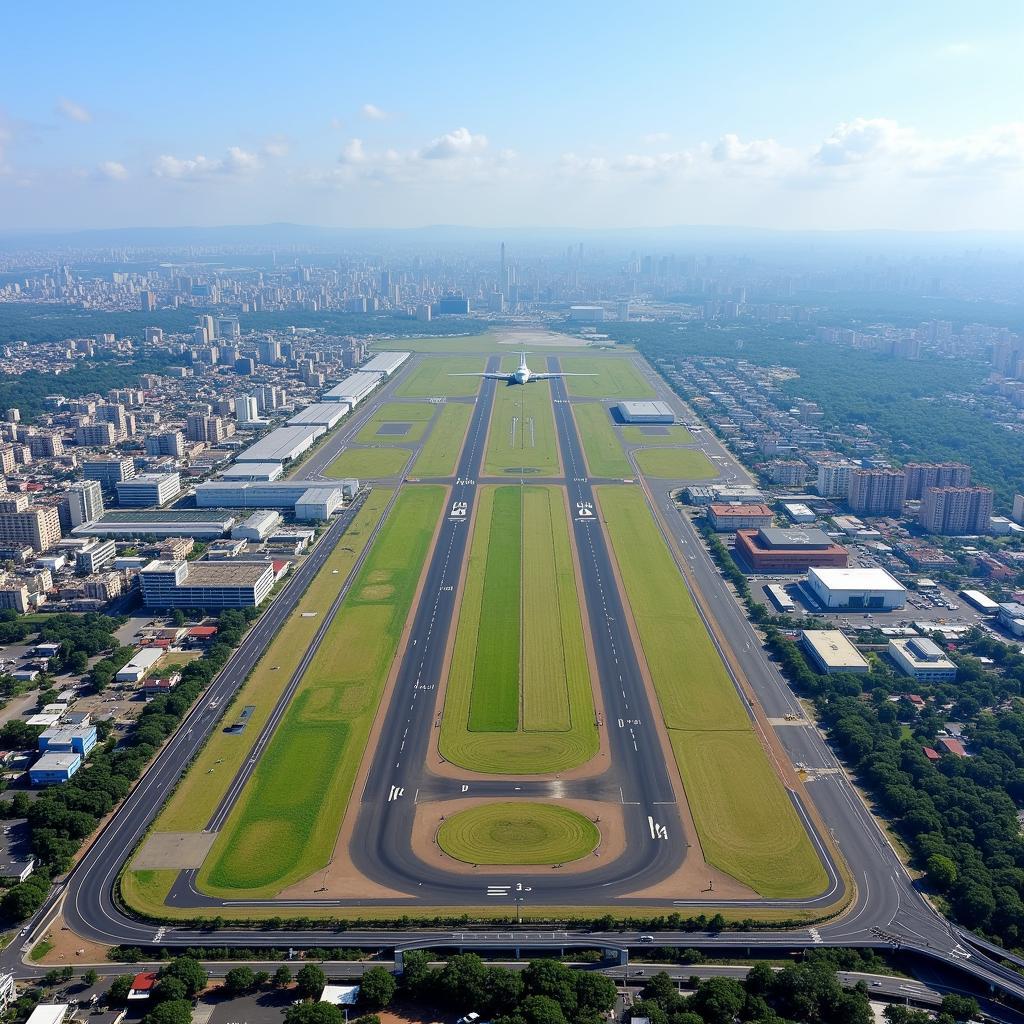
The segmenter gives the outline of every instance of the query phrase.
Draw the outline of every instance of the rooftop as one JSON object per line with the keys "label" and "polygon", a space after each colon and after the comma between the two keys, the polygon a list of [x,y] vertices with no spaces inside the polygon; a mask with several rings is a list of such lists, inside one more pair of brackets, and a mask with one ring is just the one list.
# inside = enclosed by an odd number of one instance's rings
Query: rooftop
{"label": "rooftop", "polygon": [[884,590],[905,591],[904,587],[884,569],[873,567],[858,568],[814,567],[809,570],[809,575],[817,577],[825,587],[836,590]]}
{"label": "rooftop", "polygon": [[769,527],[762,527],[759,531],[759,538],[764,545],[771,548],[829,548],[834,546],[834,541],[821,530],[816,528],[796,528],[792,529]]}
{"label": "rooftop", "polygon": [[867,663],[856,648],[840,630],[807,630],[802,633],[803,640],[814,650],[823,663],[834,669],[848,668],[862,670],[867,667]]}
{"label": "rooftop", "polygon": [[198,510],[176,510],[136,510],[106,511],[97,521],[101,523],[155,523],[159,522],[182,523],[223,523],[227,517],[222,512]]}
{"label": "rooftop", "polygon": [[272,563],[268,562],[248,563],[247,562],[191,562],[183,585],[190,587],[203,586],[211,587],[222,586],[245,586],[254,584],[261,579],[268,570],[273,570]]}

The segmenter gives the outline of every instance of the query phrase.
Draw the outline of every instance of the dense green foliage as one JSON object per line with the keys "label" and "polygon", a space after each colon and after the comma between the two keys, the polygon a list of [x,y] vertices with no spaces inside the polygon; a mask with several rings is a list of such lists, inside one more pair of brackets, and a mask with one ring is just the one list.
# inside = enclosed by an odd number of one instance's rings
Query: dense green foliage
{"label": "dense green foliage", "polygon": [[172,734],[193,703],[229,658],[232,648],[240,643],[249,622],[259,614],[254,608],[243,611],[227,610],[220,615],[218,638],[202,657],[181,667],[182,680],[172,693],[152,699],[143,709],[136,724],[119,747],[111,739],[94,749],[85,765],[68,783],[48,788],[33,800],[24,792],[16,792],[12,800],[0,805],[0,813],[9,818],[27,818],[31,829],[32,846],[39,862],[36,873],[7,890],[0,902],[0,910],[7,919],[22,920],[34,913],[45,899],[51,878],[66,871],[82,842],[94,831],[100,820],[124,798],[160,745]]}
{"label": "dense green foliage", "polygon": [[[916,693],[928,701],[920,714],[906,698],[907,677],[897,676],[876,662],[868,676],[818,675],[792,640],[768,626],[766,642],[797,689],[813,699],[835,745],[902,836],[932,887],[944,896],[957,920],[1011,947],[1024,946],[1024,848],[1017,813],[1024,804],[1024,705],[1019,699],[1024,683],[1024,656],[1017,649],[978,634],[967,645],[973,654],[955,653],[960,675],[956,683],[913,683]],[[960,758],[947,754],[935,765],[928,760],[921,747],[934,744],[947,719],[964,722],[972,757]],[[999,671],[988,670],[974,655],[992,658]]]}
{"label": "dense green foliage", "polygon": [[725,327],[703,324],[629,323],[628,328],[609,325],[608,330],[633,343],[651,361],[701,356],[743,359],[762,365],[779,364],[796,369],[800,377],[783,383],[783,394],[818,401],[830,423],[842,428],[864,423],[892,439],[892,455],[899,461],[965,461],[972,465],[975,480],[994,488],[999,504],[1007,507],[1024,474],[1024,448],[1017,434],[1010,433],[968,404],[947,399],[948,394],[975,393],[988,371],[983,365],[963,360],[908,360],[808,340],[808,327],[793,325],[748,325]]}
{"label": "dense green foliage", "polygon": [[442,968],[430,968],[431,955],[425,951],[412,951],[404,954],[403,993],[416,1000],[437,1001],[462,1014],[472,1010],[494,1020],[495,1024],[597,1024],[614,1004],[616,994],[615,983],[604,975],[573,970],[556,960],[534,960],[520,973],[503,967],[486,965],[475,953],[451,956]]}

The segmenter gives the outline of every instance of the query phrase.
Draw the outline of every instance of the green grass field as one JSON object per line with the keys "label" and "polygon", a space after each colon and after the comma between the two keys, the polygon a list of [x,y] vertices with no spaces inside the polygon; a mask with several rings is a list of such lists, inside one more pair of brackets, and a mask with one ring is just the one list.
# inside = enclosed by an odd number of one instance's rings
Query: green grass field
{"label": "green grass field", "polygon": [[591,377],[570,377],[565,380],[571,396],[616,399],[642,399],[655,397],[655,390],[631,361],[625,357],[587,355],[583,356],[564,356],[560,358],[561,368],[565,372],[597,374]]}
{"label": "green grass field", "polygon": [[[420,440],[437,410],[437,406],[420,402],[388,402],[378,408],[357,435],[356,441],[361,444],[382,444],[399,445],[406,442],[414,442]],[[394,434],[380,433],[381,428],[393,423],[406,423],[410,425],[406,433],[398,435]]]}
{"label": "green grass field", "polygon": [[621,428],[623,439],[628,443],[634,445],[652,446],[665,445],[684,445],[694,442],[693,435],[684,427],[677,425],[654,425],[660,430],[667,431],[663,434],[646,434],[640,425],[628,425]]}
{"label": "green grass field", "polygon": [[201,890],[227,898],[266,898],[324,866],[331,856],[365,746],[414,596],[446,492],[442,487],[422,487],[401,494],[381,529],[376,542],[246,787],[242,792],[197,878]]}
{"label": "green grass field", "polygon": [[395,391],[396,396],[408,398],[469,397],[477,394],[481,378],[450,376],[462,373],[482,373],[485,369],[485,359],[478,357],[452,357],[438,356],[434,358],[427,358],[408,375]]}
{"label": "green grass field", "polygon": [[[505,354],[522,350],[516,342],[506,343],[499,341],[499,333],[489,331],[482,334],[460,336],[406,337],[375,341],[372,346],[374,351],[407,351],[416,353],[465,354]],[[582,344],[574,337],[565,335],[566,344],[557,346],[543,345],[531,350],[528,341],[524,339],[523,346],[538,355],[547,353],[556,354],[563,352],[586,352],[589,344]],[[453,331],[458,328],[453,323]]]}
{"label": "green grass field", "polygon": [[522,523],[519,487],[501,487],[489,492],[490,509],[482,501],[479,516],[489,518],[483,586],[474,656],[474,675],[468,727],[471,732],[515,732],[519,724],[520,700],[520,578]]}
{"label": "green grass field", "polygon": [[628,478],[633,476],[633,470],[625,455],[608,410],[605,406],[594,403],[575,404],[572,408],[589,470],[590,476]]}
{"label": "green grass field", "polygon": [[[390,489],[374,488],[353,521],[310,584],[298,605],[278,632],[227,711],[220,727],[214,731],[182,781],[165,805],[153,826],[154,832],[200,832],[206,825],[238,770],[248,757],[276,702],[298,664],[379,521],[393,493]],[[248,704],[255,707],[246,730],[239,734],[226,733],[223,729],[232,723],[240,710]],[[316,617],[303,617],[304,610],[317,612]]]}
{"label": "green grass field", "polygon": [[825,873],[801,823],[753,728],[735,687],[697,611],[681,575],[640,491],[607,486],[597,488],[600,509],[637,627],[706,859],[764,895],[795,898],[814,895],[825,889]]}
{"label": "green grass field", "polygon": [[[558,475],[560,468],[550,386],[543,382],[521,386],[509,386],[497,382],[483,469],[483,474],[489,476],[512,476],[521,471],[538,475]],[[502,370],[512,371],[518,363],[517,357],[507,357],[501,361]]]}
{"label": "green grass field", "polygon": [[[581,598],[577,589],[563,489],[557,487],[481,486],[446,693],[439,745],[443,757],[469,770],[505,774],[549,773],[582,764],[596,753],[598,743],[589,670],[583,638]],[[503,688],[500,723],[484,731],[472,711],[496,690],[492,677],[497,647],[480,639],[504,627],[515,639],[516,649],[500,655],[517,666],[515,715]],[[528,542],[521,553],[517,522],[509,540],[502,538],[495,513],[507,498],[521,505],[521,528]],[[488,596],[487,589],[499,582],[491,574],[492,553],[513,565],[514,579],[503,584],[512,594]],[[490,621],[492,600],[506,603],[503,621]]]}
{"label": "green grass field", "polygon": [[516,801],[483,805],[459,812],[444,821],[437,834],[437,841],[442,850],[454,859],[473,864],[553,865],[571,862],[592,853],[600,841],[599,829],[591,820],[575,811],[555,805]]}
{"label": "green grass field", "polygon": [[645,475],[657,478],[688,480],[708,480],[719,476],[720,472],[702,451],[689,449],[660,448],[662,449],[636,450],[634,456],[640,468]]}
{"label": "green grass field", "polygon": [[411,454],[407,449],[383,446],[371,448],[349,448],[342,452],[324,471],[324,476],[337,479],[352,478],[371,480],[392,477],[402,474]]}
{"label": "green grass field", "polygon": [[442,406],[429,435],[413,465],[412,472],[419,477],[451,477],[456,471],[458,459],[473,412],[472,405],[461,403],[449,403]]}

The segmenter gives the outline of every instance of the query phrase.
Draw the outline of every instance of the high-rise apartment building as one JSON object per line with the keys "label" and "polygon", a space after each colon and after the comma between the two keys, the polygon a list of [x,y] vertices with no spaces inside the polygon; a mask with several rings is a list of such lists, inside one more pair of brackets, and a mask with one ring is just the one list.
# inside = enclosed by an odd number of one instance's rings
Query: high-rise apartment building
{"label": "high-rise apartment building", "polygon": [[87,446],[105,446],[113,444],[122,437],[112,422],[101,422],[80,424],[76,427],[75,440],[78,445]]}
{"label": "high-rise apartment building", "polygon": [[233,401],[235,417],[241,422],[252,421],[259,418],[259,410],[257,398],[251,394],[247,396],[237,396]]}
{"label": "high-rise apartment building", "polygon": [[78,526],[98,519],[104,511],[104,505],[102,495],[102,488],[99,482],[95,480],[84,480],[73,483],[67,493],[69,507],[70,519],[72,527]]}
{"label": "high-rise apartment building", "polygon": [[971,469],[969,465],[956,462],[947,462],[943,463],[909,463],[903,467],[906,477],[906,500],[917,500],[922,498],[926,489],[932,487],[969,487],[971,480]]}
{"label": "high-rise apartment building", "polygon": [[990,528],[990,522],[993,506],[993,490],[986,487],[930,487],[925,490],[919,516],[919,524],[930,533],[952,535],[970,535],[987,533]]}
{"label": "high-rise apartment building", "polygon": [[855,464],[847,461],[837,461],[818,464],[818,473],[816,487],[818,494],[824,497],[846,497],[849,490],[849,480],[851,471],[857,468]]}
{"label": "high-rise apartment building", "polygon": [[890,469],[857,469],[850,472],[847,502],[851,510],[857,514],[878,515],[901,515],[905,498],[906,488],[906,476],[903,471]]}
{"label": "high-rise apartment building", "polygon": [[55,457],[63,455],[65,452],[63,440],[60,435],[45,433],[31,434],[25,439],[33,456],[38,457]]}
{"label": "high-rise apartment building", "polygon": [[135,475],[135,468],[133,459],[129,458],[95,460],[86,462],[83,467],[83,474],[86,480],[95,480],[100,482],[104,487],[111,488],[118,482],[132,479]]}
{"label": "high-rise apartment building", "polygon": [[[56,544],[62,537],[58,509],[54,506],[33,506],[17,511],[0,511],[0,546],[29,545],[38,553],[44,553]],[[8,501],[0,502],[0,507],[7,508]]]}
{"label": "high-rise apartment building", "polygon": [[148,435],[145,439],[145,444],[147,455],[154,456],[165,456],[182,457],[185,453],[185,438],[181,431],[175,430]]}
{"label": "high-rise apartment building", "polygon": [[1019,524],[1024,524],[1024,495],[1016,494],[1014,498],[1013,506],[1011,515],[1013,520]]}

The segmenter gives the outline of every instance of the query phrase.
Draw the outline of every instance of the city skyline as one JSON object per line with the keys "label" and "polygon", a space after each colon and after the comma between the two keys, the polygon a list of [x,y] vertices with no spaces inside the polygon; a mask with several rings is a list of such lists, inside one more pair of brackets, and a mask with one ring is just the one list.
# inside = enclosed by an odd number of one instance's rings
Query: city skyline
{"label": "city skyline", "polygon": [[8,12],[9,37],[21,40],[7,65],[0,109],[0,217],[8,230],[244,224],[284,221],[361,229],[433,225],[641,228],[689,224],[801,229],[987,230],[1024,229],[1024,211],[1014,199],[1024,174],[1024,125],[1015,109],[1022,76],[1015,58],[1024,29],[1019,9],[1004,3],[969,12],[948,2],[891,9],[875,5],[852,14],[796,8],[767,12],[750,3],[723,16],[708,7],[660,5],[641,19],[611,12],[585,21],[583,9],[526,6],[512,19],[453,4],[442,18],[427,19],[411,5],[397,4],[386,19],[314,4],[301,20],[271,20],[270,9],[227,3],[194,22],[114,4],[102,20],[60,3],[61,31],[45,36],[33,31],[30,12]]}

